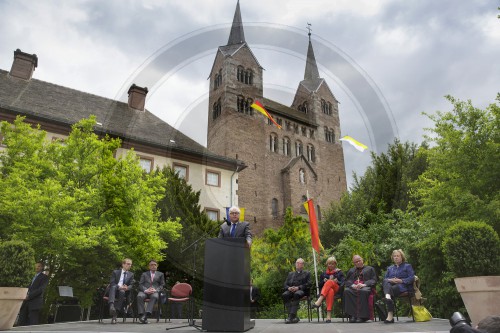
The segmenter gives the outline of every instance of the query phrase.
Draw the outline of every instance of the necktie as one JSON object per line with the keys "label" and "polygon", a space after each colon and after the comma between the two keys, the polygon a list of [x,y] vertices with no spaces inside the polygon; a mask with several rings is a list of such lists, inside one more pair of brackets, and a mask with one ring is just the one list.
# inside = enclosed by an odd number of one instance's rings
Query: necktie
{"label": "necktie", "polygon": [[230,233],[231,237],[235,237],[236,225],[235,223],[233,224],[232,225]]}
{"label": "necktie", "polygon": [[32,279],[31,286],[33,284],[37,277],[39,273],[35,274],[34,278]]}
{"label": "necktie", "polygon": [[156,274],[152,273],[151,274],[151,288],[153,286],[153,282],[154,276]]}

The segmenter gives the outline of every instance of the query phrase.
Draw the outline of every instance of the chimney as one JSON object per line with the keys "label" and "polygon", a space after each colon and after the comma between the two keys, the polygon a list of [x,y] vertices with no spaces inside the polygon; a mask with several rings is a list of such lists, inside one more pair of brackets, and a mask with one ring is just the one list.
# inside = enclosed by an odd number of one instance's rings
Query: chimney
{"label": "chimney", "polygon": [[19,48],[14,53],[14,59],[10,73],[11,76],[25,80],[30,80],[32,77],[34,71],[37,66],[38,60],[36,54],[30,54],[22,52]]}
{"label": "chimney", "polygon": [[148,92],[147,86],[143,88],[138,86],[134,84],[132,84],[128,91],[128,103],[129,107],[130,107],[137,110],[144,111],[145,109],[145,99]]}

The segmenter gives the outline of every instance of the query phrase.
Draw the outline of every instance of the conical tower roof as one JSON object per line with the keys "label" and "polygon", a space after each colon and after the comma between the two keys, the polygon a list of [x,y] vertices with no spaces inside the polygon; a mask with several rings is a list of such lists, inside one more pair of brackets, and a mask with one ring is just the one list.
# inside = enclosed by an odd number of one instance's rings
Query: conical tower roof
{"label": "conical tower roof", "polygon": [[243,26],[240,9],[239,0],[238,0],[235,13],[234,16],[230,34],[227,45],[231,45],[245,43],[245,40]]}

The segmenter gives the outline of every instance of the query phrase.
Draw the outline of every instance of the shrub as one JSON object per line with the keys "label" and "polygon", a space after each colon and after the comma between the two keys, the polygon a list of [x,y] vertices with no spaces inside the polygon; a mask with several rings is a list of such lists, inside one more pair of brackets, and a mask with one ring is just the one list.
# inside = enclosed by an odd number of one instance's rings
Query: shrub
{"label": "shrub", "polygon": [[447,230],[443,240],[442,247],[446,263],[449,269],[458,277],[493,275],[500,273],[500,268],[497,263],[500,262],[500,240],[498,235],[491,226],[483,222],[459,222]]}
{"label": "shrub", "polygon": [[35,257],[34,250],[26,243],[22,241],[7,241],[0,244],[0,268],[1,266],[0,283],[0,287],[27,287],[31,281],[33,273],[33,268],[35,261]]}

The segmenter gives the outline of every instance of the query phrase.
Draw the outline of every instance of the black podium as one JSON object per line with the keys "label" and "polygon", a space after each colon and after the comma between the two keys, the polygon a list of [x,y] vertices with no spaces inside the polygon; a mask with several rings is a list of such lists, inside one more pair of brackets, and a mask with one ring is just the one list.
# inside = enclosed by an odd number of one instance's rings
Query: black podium
{"label": "black podium", "polygon": [[254,321],[250,319],[250,251],[244,238],[216,238],[205,241],[204,286],[202,329],[208,331],[231,332],[241,332],[246,331],[254,327]]}

